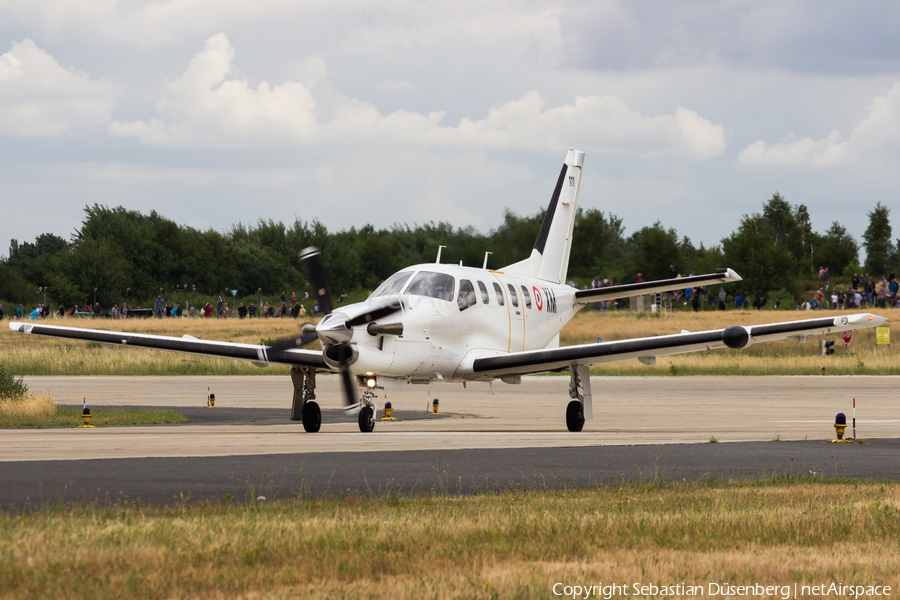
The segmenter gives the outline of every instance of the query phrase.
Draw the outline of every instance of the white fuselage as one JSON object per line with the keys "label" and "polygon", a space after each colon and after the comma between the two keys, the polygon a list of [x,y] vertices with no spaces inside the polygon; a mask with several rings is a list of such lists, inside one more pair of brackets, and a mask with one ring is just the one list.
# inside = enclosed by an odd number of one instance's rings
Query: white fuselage
{"label": "white fuselage", "polygon": [[[375,292],[366,302],[337,308],[332,312],[353,315],[368,303],[382,302],[388,298],[400,298],[402,310],[382,322],[403,322],[403,336],[373,336],[363,327],[355,328],[351,342],[358,350],[358,358],[353,366],[355,373],[370,372],[380,376],[413,381],[440,379],[478,380],[485,377],[473,373],[472,364],[478,358],[520,351],[558,347],[560,329],[583,307],[574,302],[574,289],[569,286],[497,271],[443,264],[423,264],[404,268],[387,281],[407,277],[387,294]],[[432,290],[420,283],[440,279],[440,287]]]}

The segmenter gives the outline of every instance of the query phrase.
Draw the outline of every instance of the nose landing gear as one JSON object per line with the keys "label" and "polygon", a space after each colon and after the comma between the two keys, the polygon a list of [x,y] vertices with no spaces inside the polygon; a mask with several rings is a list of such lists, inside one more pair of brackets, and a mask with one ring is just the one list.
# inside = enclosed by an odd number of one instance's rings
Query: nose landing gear
{"label": "nose landing gear", "polygon": [[377,407],[372,400],[376,397],[371,388],[362,388],[360,401],[361,407],[358,417],[358,424],[361,432],[368,433],[374,431],[375,421],[375,415],[377,411]]}

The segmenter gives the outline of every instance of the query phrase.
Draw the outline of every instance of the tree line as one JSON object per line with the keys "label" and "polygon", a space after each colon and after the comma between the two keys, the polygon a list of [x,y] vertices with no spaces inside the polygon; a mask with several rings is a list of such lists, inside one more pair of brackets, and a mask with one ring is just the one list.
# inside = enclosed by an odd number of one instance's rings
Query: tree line
{"label": "tree line", "polygon": [[[324,268],[334,293],[370,291],[394,272],[411,264],[434,262],[438,246],[445,246],[441,262],[481,266],[487,251],[489,268],[497,268],[529,256],[545,211],[524,217],[507,210],[500,226],[484,234],[471,227],[456,228],[445,222],[377,229],[370,225],[331,232],[321,222],[296,220],[291,225],[264,219],[249,227],[239,223],[226,232],[198,229],[178,224],[151,210],[149,215],[122,207],[86,206],[84,220],[69,241],[50,233],[40,234],[33,243],[11,240],[8,256],[0,260],[0,300],[31,305],[44,300],[39,288],[46,288],[47,300],[69,306],[93,302],[94,296],[104,307],[125,301],[149,306],[161,291],[171,296],[182,286],[213,298],[229,289],[239,289],[239,297],[276,296],[283,291],[309,291],[308,280],[298,254],[309,245],[321,248]],[[730,266],[745,279],[729,290],[758,298],[779,291],[798,299],[803,294],[805,282],[816,277],[820,267],[827,267],[833,276],[851,276],[855,271],[880,277],[893,271],[900,262],[900,240],[892,240],[888,208],[879,203],[869,212],[869,224],[861,241],[866,253],[865,265],[859,265],[860,244],[836,221],[823,233],[813,231],[807,206],[791,204],[777,192],[756,213],[744,215],[737,229],[713,247],[695,246],[690,239],[657,222],[626,235],[622,218],[593,209],[578,209],[568,277],[581,287],[596,276],[622,283],[633,281],[640,272],[646,280],[667,278],[671,264],[682,274],[713,272],[718,267]]]}

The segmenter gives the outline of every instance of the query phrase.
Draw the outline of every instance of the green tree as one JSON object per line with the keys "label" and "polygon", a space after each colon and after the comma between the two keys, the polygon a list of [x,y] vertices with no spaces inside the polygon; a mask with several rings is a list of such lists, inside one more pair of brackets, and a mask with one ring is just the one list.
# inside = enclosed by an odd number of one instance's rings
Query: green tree
{"label": "green tree", "polygon": [[66,254],[64,264],[67,280],[84,292],[88,299],[92,301],[95,287],[97,300],[104,307],[120,301],[126,287],[131,286],[130,267],[128,261],[124,258],[122,248],[107,240],[86,239],[76,242],[70,252]]}
{"label": "green tree", "polygon": [[774,234],[769,220],[758,214],[744,216],[738,229],[730,236],[721,240],[725,260],[743,279],[741,283],[732,284],[732,289],[744,290],[748,297],[766,297],[769,291],[784,288],[791,290],[795,295],[798,293],[794,259],[784,244],[774,244],[772,241]]}
{"label": "green tree", "polygon": [[841,224],[835,221],[821,239],[817,252],[817,261],[820,265],[829,269],[832,274],[842,274],[847,266],[859,262],[859,249],[856,241]]}
{"label": "green tree", "polygon": [[574,241],[571,250],[568,277],[590,279],[597,275],[603,278],[624,278],[626,270],[624,262],[624,230],[622,219],[610,214],[609,216],[596,209],[583,210],[579,209],[574,228],[573,237]]}
{"label": "green tree", "polygon": [[675,229],[665,229],[658,220],[653,226],[646,226],[635,233],[632,237],[635,243],[634,253],[632,257],[632,272],[641,272],[646,280],[664,279],[670,277],[670,265],[674,265],[678,273],[684,273],[686,265],[683,263],[681,243]]}
{"label": "green tree", "polygon": [[879,277],[889,274],[891,263],[891,256],[894,252],[891,235],[892,231],[889,219],[890,209],[878,202],[873,210],[868,213],[869,219],[869,224],[863,235],[863,244],[866,250],[865,270],[873,277]]}
{"label": "green tree", "polygon": [[763,206],[763,216],[771,231],[772,240],[775,245],[782,243],[786,243],[786,239],[795,231],[797,225],[793,210],[791,206],[780,193],[776,192]]}

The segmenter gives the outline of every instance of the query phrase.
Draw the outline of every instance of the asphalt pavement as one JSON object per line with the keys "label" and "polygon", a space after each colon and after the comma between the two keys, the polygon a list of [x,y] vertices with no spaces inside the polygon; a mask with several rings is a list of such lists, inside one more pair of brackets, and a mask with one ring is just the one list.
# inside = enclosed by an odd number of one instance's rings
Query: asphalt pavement
{"label": "asphalt pavement", "polygon": [[829,480],[844,478],[900,480],[900,439],[871,439],[865,444],[831,444],[819,441],[760,442],[533,448],[475,449],[289,454],[3,462],[0,506],[11,510],[59,503],[115,504],[125,501],[151,505],[204,501],[247,501],[262,495],[267,499],[357,495],[371,497],[441,493],[464,494],[521,489],[580,487],[624,482],[693,481],[708,479],[761,479],[787,475]]}

